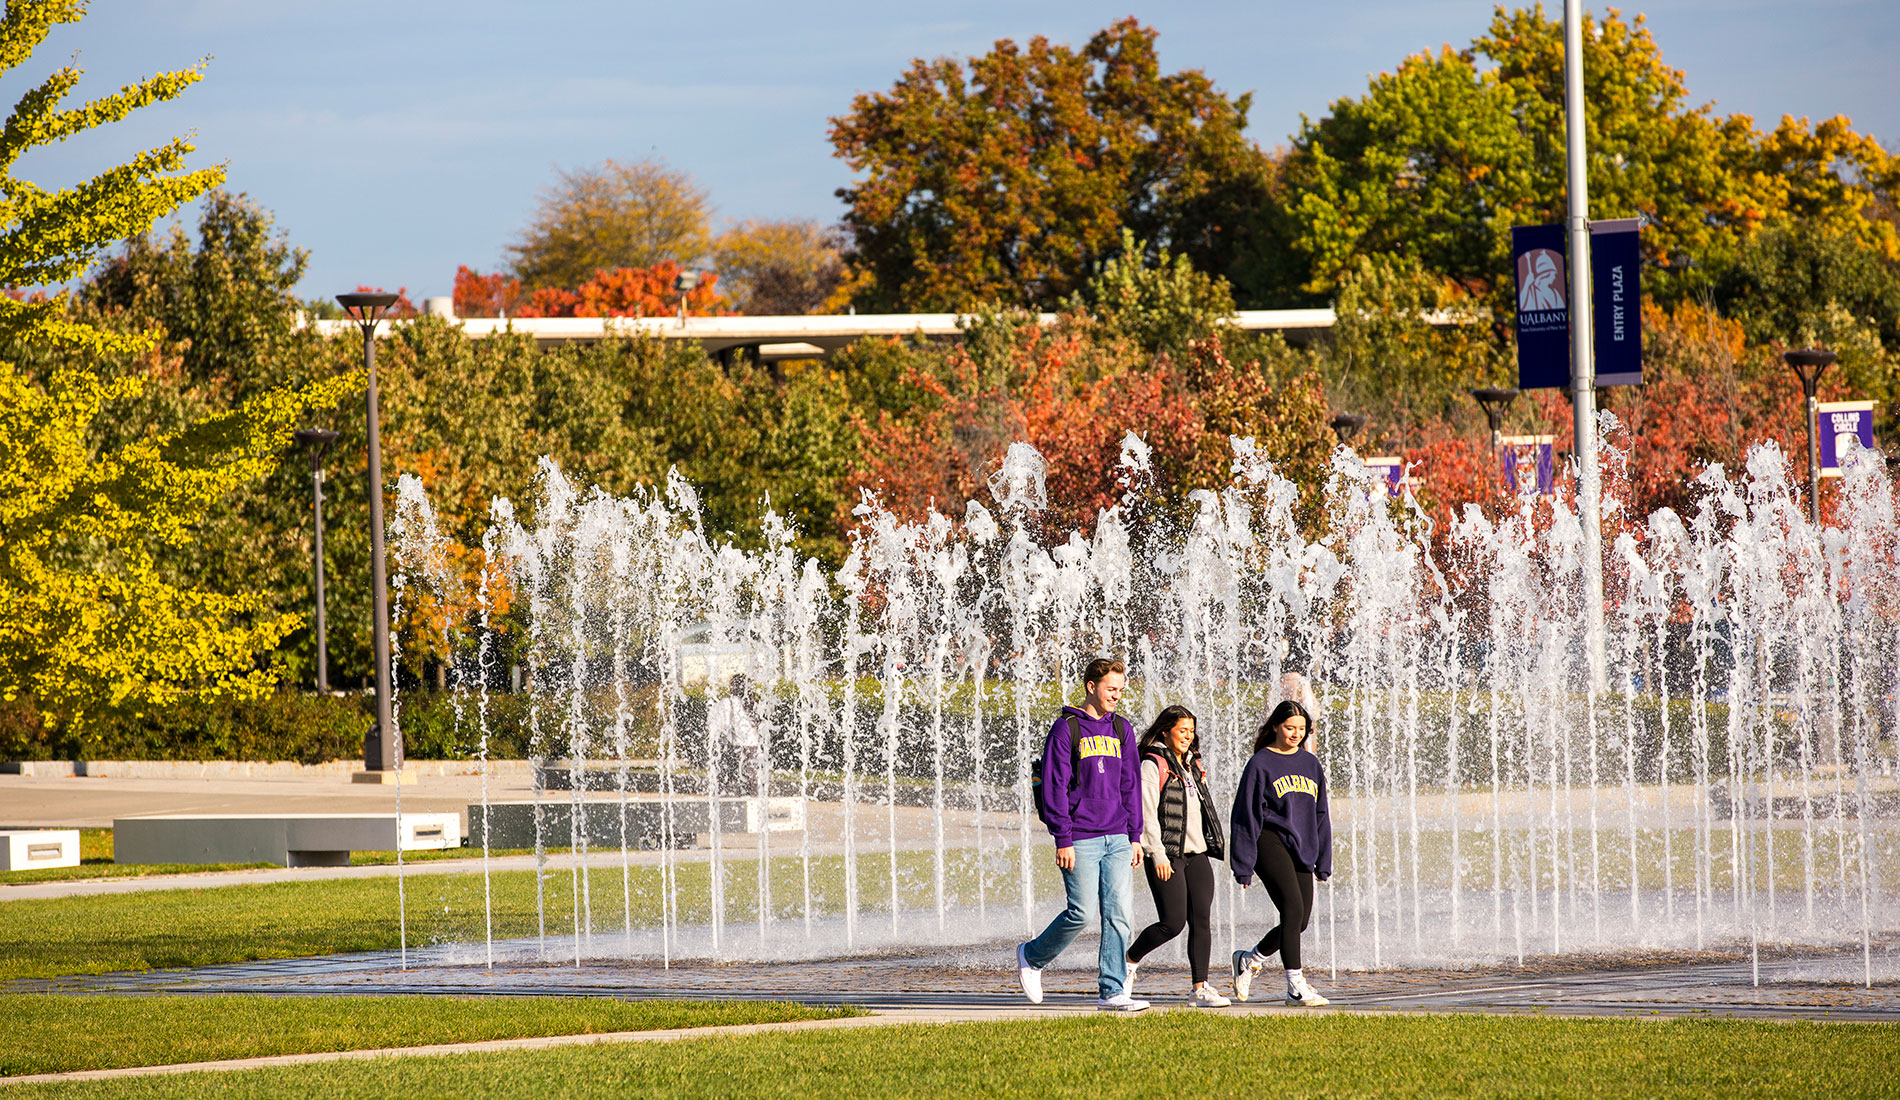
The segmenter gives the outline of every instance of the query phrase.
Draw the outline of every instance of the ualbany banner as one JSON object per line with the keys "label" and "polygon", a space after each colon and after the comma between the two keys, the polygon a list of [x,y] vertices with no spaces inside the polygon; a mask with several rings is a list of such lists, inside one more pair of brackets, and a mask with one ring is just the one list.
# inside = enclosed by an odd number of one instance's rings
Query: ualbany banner
{"label": "ualbany banner", "polygon": [[1512,229],[1513,255],[1516,283],[1516,327],[1520,389],[1563,388],[1570,382],[1569,308],[1564,231],[1561,226],[1522,226]]}

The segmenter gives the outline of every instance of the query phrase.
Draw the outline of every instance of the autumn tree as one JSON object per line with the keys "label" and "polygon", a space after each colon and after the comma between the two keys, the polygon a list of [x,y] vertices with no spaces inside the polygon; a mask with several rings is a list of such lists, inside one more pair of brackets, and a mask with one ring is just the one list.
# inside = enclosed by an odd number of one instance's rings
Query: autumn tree
{"label": "autumn tree", "polygon": [[712,243],[713,264],[740,314],[760,315],[798,315],[825,311],[825,307],[841,308],[843,301],[836,301],[845,278],[839,234],[806,218],[780,221],[745,221],[726,229]]}
{"label": "autumn tree", "polygon": [[674,315],[683,307],[688,316],[713,316],[727,312],[716,273],[698,273],[693,288],[683,293],[676,288],[683,267],[670,259],[645,268],[602,269],[573,288],[557,287],[525,288],[520,280],[501,274],[483,275],[464,265],[458,268],[453,293],[457,317],[648,317]]}
{"label": "autumn tree", "polygon": [[711,241],[707,195],[687,173],[653,160],[624,163],[609,159],[596,166],[560,171],[556,183],[542,192],[536,211],[518,240],[508,248],[513,274],[529,291],[542,288],[573,289],[592,278],[597,270],[649,268],[664,261],[690,266],[707,257]]}
{"label": "autumn tree", "polygon": [[1155,32],[1128,18],[1096,34],[1079,50],[1034,37],[1024,47],[1005,39],[980,58],[916,61],[888,92],[858,95],[848,113],[832,120],[832,145],[859,178],[838,193],[848,207],[844,220],[854,239],[850,259],[867,277],[855,300],[863,308],[900,311],[967,310],[985,302],[1049,307],[1074,291],[1117,249],[1123,227],[1157,248],[1170,247],[1200,268],[1218,273],[1231,261],[1229,232],[1241,221],[1210,208],[1213,198],[1263,193],[1269,171],[1260,152],[1243,136],[1251,96],[1229,97],[1198,69],[1163,75],[1155,54]]}
{"label": "autumn tree", "polygon": [[[170,551],[191,544],[202,519],[225,495],[268,472],[305,410],[335,402],[356,383],[347,375],[298,389],[273,388],[168,431],[102,447],[114,404],[139,397],[145,377],[102,378],[83,364],[94,358],[153,353],[159,343],[154,332],[115,332],[74,318],[71,297],[0,298],[0,346],[44,354],[49,347],[66,348],[74,358],[35,378],[11,363],[0,364],[0,699],[30,700],[45,722],[80,730],[105,709],[163,706],[181,699],[256,695],[274,679],[258,662],[301,618],[272,612],[264,594],[167,579],[160,560]],[[0,160],[0,285],[56,285],[79,276],[110,243],[136,234],[221,181],[222,169],[186,169],[190,143],[176,139],[68,189],[48,190],[12,175],[23,152],[125,117],[142,106],[173,99],[201,77],[198,69],[162,73],[77,107],[61,107],[82,73],[62,66],[20,99],[7,121]],[[86,12],[76,0],[15,1],[0,20],[0,68],[14,69],[27,60],[56,24],[77,22]]]}

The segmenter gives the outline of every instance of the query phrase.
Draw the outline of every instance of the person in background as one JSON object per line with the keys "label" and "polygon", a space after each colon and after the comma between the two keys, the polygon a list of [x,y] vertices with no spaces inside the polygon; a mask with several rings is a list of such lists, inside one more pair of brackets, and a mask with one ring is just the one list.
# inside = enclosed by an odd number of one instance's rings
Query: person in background
{"label": "person in background", "polygon": [[1210,916],[1214,893],[1213,861],[1224,857],[1224,840],[1206,783],[1195,716],[1185,706],[1175,705],[1164,709],[1140,740],[1143,811],[1142,850],[1146,856],[1146,875],[1159,919],[1142,931],[1128,951],[1127,986],[1132,995],[1141,959],[1187,930],[1192,985],[1188,1003],[1196,1007],[1224,1007],[1232,1003],[1207,984],[1212,937]]}
{"label": "person in background", "polygon": [[762,738],[761,724],[754,712],[749,677],[739,672],[730,678],[726,697],[713,704],[709,712],[709,727],[719,750],[717,756],[721,787],[743,797],[763,797]]}
{"label": "person in background", "polygon": [[1063,876],[1067,907],[1035,938],[1014,949],[1022,991],[1033,1004],[1042,1001],[1041,971],[1068,947],[1099,911],[1101,930],[1098,1010],[1136,1013],[1149,1006],[1128,994],[1126,968],[1132,869],[1142,862],[1141,838],[1143,823],[1135,736],[1127,720],[1115,714],[1125,683],[1125,665],[1118,659],[1100,657],[1090,661],[1084,672],[1084,701],[1081,707],[1065,706],[1052,724],[1037,773],[1033,778],[1039,812],[1055,841],[1055,861]]}
{"label": "person in background", "polygon": [[1287,1005],[1320,1006],[1330,1002],[1313,990],[1302,971],[1301,936],[1310,923],[1316,881],[1331,877],[1331,828],[1324,771],[1315,755],[1300,749],[1313,727],[1311,715],[1303,704],[1288,698],[1276,707],[1258,733],[1254,754],[1243,770],[1231,815],[1232,858],[1229,864],[1237,882],[1244,890],[1257,874],[1279,912],[1280,922],[1265,934],[1252,951],[1234,951],[1231,962],[1236,1000],[1249,1000],[1253,976],[1277,950],[1285,969]]}

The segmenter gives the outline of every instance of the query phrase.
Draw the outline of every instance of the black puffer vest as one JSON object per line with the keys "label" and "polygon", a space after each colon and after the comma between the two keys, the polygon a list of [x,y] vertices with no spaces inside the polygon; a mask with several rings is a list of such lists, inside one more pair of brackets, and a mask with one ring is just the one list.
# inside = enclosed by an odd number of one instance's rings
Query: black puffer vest
{"label": "black puffer vest", "polygon": [[[1185,843],[1187,794],[1183,764],[1166,748],[1155,747],[1143,752],[1144,759],[1156,760],[1162,774],[1158,811],[1162,845],[1170,863],[1182,857]],[[1199,792],[1203,835],[1211,859],[1224,859],[1224,837],[1207,788],[1205,771],[1197,755],[1188,765]]]}

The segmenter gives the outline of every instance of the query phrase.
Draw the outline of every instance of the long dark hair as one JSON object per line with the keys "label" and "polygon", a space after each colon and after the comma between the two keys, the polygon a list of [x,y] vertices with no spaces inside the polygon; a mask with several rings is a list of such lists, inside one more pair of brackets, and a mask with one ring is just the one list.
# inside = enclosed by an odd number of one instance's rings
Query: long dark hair
{"label": "long dark hair", "polygon": [[1290,698],[1279,703],[1259,730],[1252,750],[1257,753],[1268,747],[1275,740],[1278,728],[1295,715],[1305,718],[1307,726],[1306,738],[1310,739],[1315,731],[1315,724],[1311,715],[1301,703]]}
{"label": "long dark hair", "polygon": [[1190,757],[1200,755],[1200,740],[1198,719],[1187,707],[1179,705],[1171,705],[1159,713],[1149,728],[1144,732],[1139,740],[1139,751],[1144,751],[1158,746],[1168,750],[1167,735],[1183,718],[1195,722],[1195,734],[1188,753]]}

